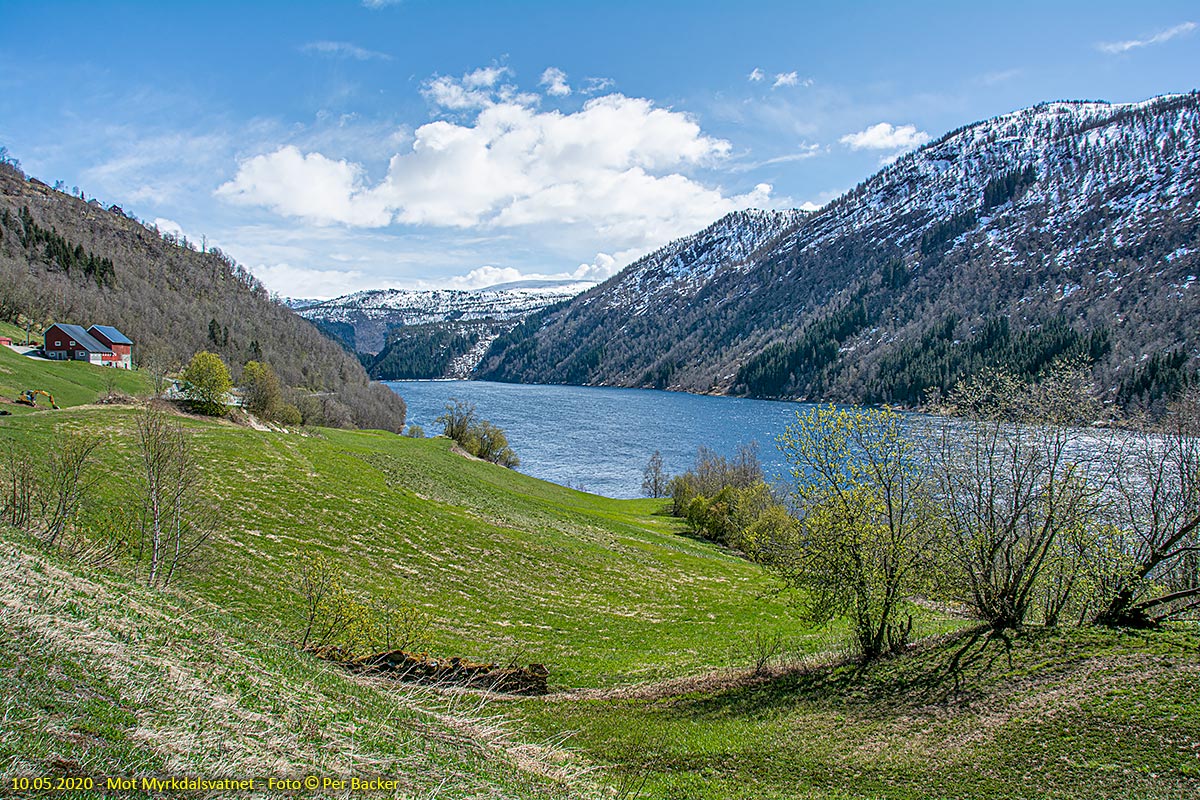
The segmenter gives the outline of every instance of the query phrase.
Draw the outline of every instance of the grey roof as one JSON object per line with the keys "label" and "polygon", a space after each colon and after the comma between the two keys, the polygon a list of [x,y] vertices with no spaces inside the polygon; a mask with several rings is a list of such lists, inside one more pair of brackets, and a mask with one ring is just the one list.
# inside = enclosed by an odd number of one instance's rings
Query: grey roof
{"label": "grey roof", "polygon": [[133,342],[117,329],[111,326],[93,325],[88,330],[88,332],[96,331],[108,339],[112,344],[132,345]]}
{"label": "grey roof", "polygon": [[89,352],[98,353],[111,353],[112,351],[93,337],[80,325],[64,324],[56,324],[56,326],[72,339],[76,342],[76,346]]}

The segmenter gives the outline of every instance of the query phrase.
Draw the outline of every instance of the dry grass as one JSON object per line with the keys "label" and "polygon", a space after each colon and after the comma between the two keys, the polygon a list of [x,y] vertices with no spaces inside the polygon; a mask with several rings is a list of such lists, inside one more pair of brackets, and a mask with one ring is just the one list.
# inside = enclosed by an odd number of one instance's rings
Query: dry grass
{"label": "dry grass", "polygon": [[485,698],[350,676],[277,643],[256,641],[257,633],[216,610],[196,605],[183,596],[153,594],[118,580],[57,563],[22,545],[0,539],[0,686],[6,699],[0,720],[0,770],[6,775],[38,775],[50,770],[97,774],[187,774],[221,777],[320,775],[372,775],[400,779],[402,797],[584,796],[589,793],[580,765],[559,747],[521,743]]}

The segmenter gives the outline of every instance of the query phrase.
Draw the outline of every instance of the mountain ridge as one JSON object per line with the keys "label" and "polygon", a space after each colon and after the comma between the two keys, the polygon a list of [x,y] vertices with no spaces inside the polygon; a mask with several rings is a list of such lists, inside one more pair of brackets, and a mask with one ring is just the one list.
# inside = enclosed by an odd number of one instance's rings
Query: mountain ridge
{"label": "mountain ridge", "polygon": [[[988,364],[1033,373],[1055,358],[1072,355],[1089,358],[1101,387],[1112,396],[1140,394],[1128,386],[1149,380],[1139,368],[1161,353],[1183,352],[1185,358],[1171,381],[1189,380],[1196,362],[1195,274],[1200,271],[1200,97],[1194,92],[1126,104],[1054,101],[957,128],[897,160],[821,209],[759,229],[751,262],[710,264],[702,256],[731,237],[730,217],[645,257],[600,286],[496,339],[475,376],[505,381],[641,386],[757,396],[914,404]],[[1166,386],[1157,384],[1140,392],[1142,401]],[[678,280],[675,275],[701,275],[701,280]]]}

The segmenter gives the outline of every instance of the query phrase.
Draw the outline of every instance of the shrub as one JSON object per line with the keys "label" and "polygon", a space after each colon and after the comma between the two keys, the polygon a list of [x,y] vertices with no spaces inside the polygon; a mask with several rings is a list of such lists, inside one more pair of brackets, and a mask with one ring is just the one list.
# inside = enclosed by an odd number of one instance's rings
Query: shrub
{"label": "shrub", "polygon": [[185,383],[184,392],[186,399],[193,409],[199,413],[211,416],[221,416],[227,411],[227,396],[232,387],[232,382],[228,368],[219,356],[208,351],[202,351],[195,354],[182,374]]}

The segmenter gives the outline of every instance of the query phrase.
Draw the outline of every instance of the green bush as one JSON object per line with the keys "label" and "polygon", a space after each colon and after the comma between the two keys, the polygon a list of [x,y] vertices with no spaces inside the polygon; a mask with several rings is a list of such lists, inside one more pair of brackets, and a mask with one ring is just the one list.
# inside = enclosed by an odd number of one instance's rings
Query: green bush
{"label": "green bush", "polygon": [[209,351],[202,351],[195,354],[182,374],[185,383],[184,392],[186,399],[196,412],[210,416],[224,416],[228,407],[228,394],[232,388],[232,380],[227,366],[219,356]]}

